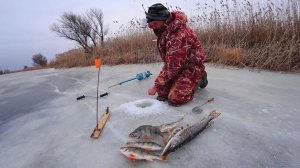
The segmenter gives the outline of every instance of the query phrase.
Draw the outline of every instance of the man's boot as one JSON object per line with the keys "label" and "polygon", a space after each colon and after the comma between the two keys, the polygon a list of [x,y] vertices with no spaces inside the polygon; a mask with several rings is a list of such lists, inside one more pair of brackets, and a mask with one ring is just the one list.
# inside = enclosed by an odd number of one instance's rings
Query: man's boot
{"label": "man's boot", "polygon": [[207,76],[207,72],[205,70],[204,73],[199,84],[198,83],[198,87],[203,88],[205,88],[208,84]]}
{"label": "man's boot", "polygon": [[157,98],[156,99],[160,101],[165,101],[169,99],[167,97],[157,96]]}

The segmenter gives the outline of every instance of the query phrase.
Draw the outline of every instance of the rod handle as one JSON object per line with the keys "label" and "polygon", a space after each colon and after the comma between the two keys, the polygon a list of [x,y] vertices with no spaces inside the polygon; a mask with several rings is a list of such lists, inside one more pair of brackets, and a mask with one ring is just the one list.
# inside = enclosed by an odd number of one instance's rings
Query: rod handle
{"label": "rod handle", "polygon": [[99,97],[103,97],[108,95],[108,92],[104,93],[100,95],[99,96]]}
{"label": "rod handle", "polygon": [[85,98],[85,96],[83,95],[79,97],[77,97],[77,101],[78,100]]}

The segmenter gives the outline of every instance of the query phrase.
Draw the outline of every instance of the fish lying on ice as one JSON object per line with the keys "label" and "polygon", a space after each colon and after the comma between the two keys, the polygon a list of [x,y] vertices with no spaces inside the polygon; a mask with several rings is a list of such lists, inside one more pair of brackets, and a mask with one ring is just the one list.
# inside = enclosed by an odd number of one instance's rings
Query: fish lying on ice
{"label": "fish lying on ice", "polygon": [[185,118],[180,118],[180,119],[174,122],[172,122],[167,124],[163,124],[159,126],[160,131],[163,133],[171,133],[172,130],[179,126],[180,122]]}
{"label": "fish lying on ice", "polygon": [[144,149],[138,148],[126,147],[122,147],[120,150],[120,152],[130,159],[131,161],[138,160],[142,160],[153,161],[154,159],[161,160],[166,160],[168,159],[164,156],[156,156],[146,152]]}
{"label": "fish lying on ice", "polygon": [[170,134],[172,130],[176,128],[180,123],[183,119],[184,118],[180,118],[180,119],[174,122],[169,123],[165,124],[161,124],[160,126],[144,125],[140,126],[137,128],[132,132],[129,135],[130,138],[144,139],[148,139],[152,138],[156,135],[157,135],[163,136],[164,133],[168,133]]}
{"label": "fish lying on ice", "polygon": [[170,153],[175,151],[179,148],[185,144],[190,141],[200,133],[206,128],[209,126],[210,122],[221,114],[215,110],[211,112],[208,117],[201,120],[200,122],[181,130],[170,139],[161,154],[161,156],[165,156]]}
{"label": "fish lying on ice", "polygon": [[160,130],[159,126],[146,125],[142,125],[137,128],[132,132],[129,135],[130,138],[142,139],[145,140],[153,138],[154,136],[159,135],[162,137],[163,137],[163,135],[161,131]]}
{"label": "fish lying on ice", "polygon": [[178,127],[173,130],[169,136],[167,140],[168,141],[178,133],[179,131],[183,130],[183,129],[182,125],[181,127]]}
{"label": "fish lying on ice", "polygon": [[127,142],[126,145],[127,147],[140,148],[144,149],[146,151],[158,151],[163,149],[164,148],[160,145],[154,142]]}

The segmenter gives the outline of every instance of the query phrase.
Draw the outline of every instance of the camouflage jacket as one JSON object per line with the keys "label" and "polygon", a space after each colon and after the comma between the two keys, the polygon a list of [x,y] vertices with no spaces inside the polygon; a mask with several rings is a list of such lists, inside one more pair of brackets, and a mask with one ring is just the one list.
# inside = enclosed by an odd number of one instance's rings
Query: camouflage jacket
{"label": "camouflage jacket", "polygon": [[155,30],[154,32],[158,38],[157,41],[157,46],[161,57],[164,62],[164,66],[155,81],[156,88],[163,87],[171,82],[181,71],[185,69],[189,69],[193,72],[203,66],[203,62],[206,56],[196,35],[190,28],[186,26],[187,16],[183,12],[177,11],[176,12],[172,12],[170,17],[166,23],[166,27],[162,30]]}

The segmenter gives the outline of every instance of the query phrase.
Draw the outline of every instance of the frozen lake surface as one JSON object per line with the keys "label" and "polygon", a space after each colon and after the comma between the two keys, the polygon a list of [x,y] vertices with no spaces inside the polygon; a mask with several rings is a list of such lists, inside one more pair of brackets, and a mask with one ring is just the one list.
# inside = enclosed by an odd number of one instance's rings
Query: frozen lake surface
{"label": "frozen lake surface", "polygon": [[[232,68],[220,68],[207,65],[208,78],[209,82],[207,88],[196,91],[193,101],[180,107],[173,107],[164,102],[157,101],[154,96],[148,96],[147,93],[163,64],[150,64],[146,65],[131,65],[105,66],[101,67],[99,93],[109,92],[108,96],[99,99],[99,116],[104,113],[108,106],[111,110],[111,115],[99,139],[96,140],[89,138],[96,125],[96,98],[88,97],[77,102],[76,98],[83,95],[96,96],[97,69],[92,67],[65,69],[49,69],[3,75],[0,76],[0,167],[11,168],[39,168],[44,167],[51,168],[64,167],[81,168],[85,167],[92,168],[142,167],[151,168],[155,167],[178,168],[186,167],[190,168],[209,167],[213,168],[222,167],[230,168],[237,167],[249,168],[258,167],[266,167],[275,168],[279,167],[296,168],[300,167],[300,75],[274,72],[239,70]],[[215,119],[213,125],[183,147],[168,155],[168,160],[148,162],[143,161],[132,162],[118,151],[128,139],[128,134],[141,125],[158,125],[175,121],[186,114],[184,122],[190,125],[201,120],[205,116],[214,109],[222,113],[219,117]],[[138,72],[151,71],[154,75],[141,81],[136,80],[108,89],[109,86],[134,77]],[[203,112],[199,114],[189,112],[196,106],[204,104],[210,97],[214,97],[214,101],[202,107]]]}

